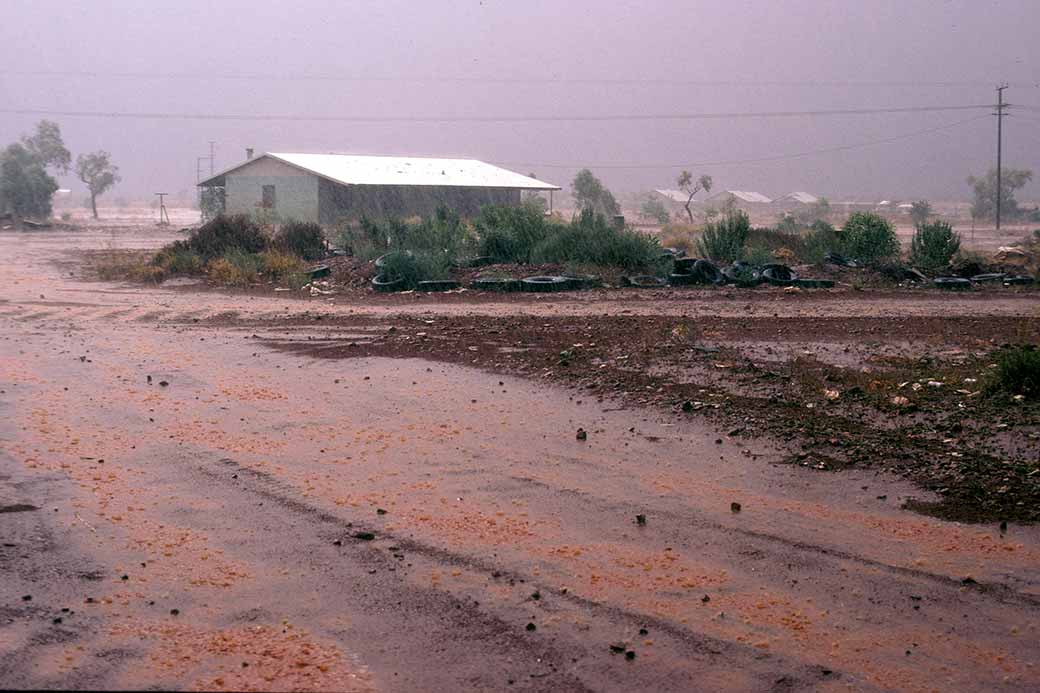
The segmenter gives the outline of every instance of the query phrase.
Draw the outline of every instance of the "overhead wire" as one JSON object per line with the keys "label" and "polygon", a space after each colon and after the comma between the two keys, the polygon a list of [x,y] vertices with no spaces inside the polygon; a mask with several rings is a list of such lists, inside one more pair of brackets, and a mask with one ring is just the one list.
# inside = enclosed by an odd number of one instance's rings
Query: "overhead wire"
{"label": "overhead wire", "polygon": [[870,108],[822,109],[801,111],[787,110],[783,111],[715,112],[660,114],[574,115],[562,116],[539,115],[516,116],[358,116],[271,114],[183,113],[68,110],[31,108],[0,108],[2,114],[54,117],[82,117],[116,119],[250,121],[259,122],[336,122],[363,123],[503,123],[657,121],[730,120],[736,119],[765,118],[809,117],[938,112],[991,109],[991,104],[963,104],[959,105]]}
{"label": "overhead wire", "polygon": [[585,163],[581,164],[542,163],[498,161],[501,165],[541,168],[562,168],[633,169],[650,169],[685,168],[753,164],[797,159],[818,155],[846,151],[895,142],[950,129],[969,123],[989,118],[989,113],[943,125],[902,134],[887,138],[790,154],[756,158],[677,163],[660,163],[656,164],[644,163],[620,164],[614,163],[592,164]]}

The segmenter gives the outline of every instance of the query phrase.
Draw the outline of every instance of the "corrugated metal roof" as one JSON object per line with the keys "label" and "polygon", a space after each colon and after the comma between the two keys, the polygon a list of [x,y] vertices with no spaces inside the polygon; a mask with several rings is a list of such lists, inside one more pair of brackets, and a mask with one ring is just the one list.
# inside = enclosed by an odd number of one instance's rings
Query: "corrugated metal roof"
{"label": "corrugated metal roof", "polygon": [[394,185],[417,186],[483,187],[534,190],[561,190],[559,186],[516,173],[475,159],[460,159],[332,154],[282,153],[266,153],[258,157],[241,163],[200,183],[205,185],[231,172],[265,157],[276,160],[344,185]]}
{"label": "corrugated metal roof", "polygon": [[818,202],[819,198],[807,192],[800,191],[796,191],[785,195],[775,200],[776,202],[787,201],[793,201],[805,204],[814,204]]}
{"label": "corrugated metal roof", "polygon": [[673,201],[685,204],[689,197],[685,192],[673,189],[655,189],[655,192]]}
{"label": "corrugated metal roof", "polygon": [[745,202],[767,204],[773,202],[770,198],[760,193],[751,191],[727,190],[714,195],[711,199],[717,199],[729,195]]}

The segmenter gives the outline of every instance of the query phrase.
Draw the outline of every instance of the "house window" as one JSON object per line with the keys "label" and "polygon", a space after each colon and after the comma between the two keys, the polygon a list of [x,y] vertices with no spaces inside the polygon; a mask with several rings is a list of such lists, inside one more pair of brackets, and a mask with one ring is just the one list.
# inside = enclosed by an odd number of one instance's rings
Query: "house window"
{"label": "house window", "polygon": [[261,205],[262,207],[271,209],[275,208],[276,204],[275,185],[262,185],[262,198]]}

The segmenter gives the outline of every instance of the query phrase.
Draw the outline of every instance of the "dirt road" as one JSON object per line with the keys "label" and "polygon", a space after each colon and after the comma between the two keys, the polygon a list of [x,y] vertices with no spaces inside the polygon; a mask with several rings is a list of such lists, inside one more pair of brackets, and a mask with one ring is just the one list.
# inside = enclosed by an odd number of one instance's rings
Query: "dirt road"
{"label": "dirt road", "polygon": [[[323,357],[284,343],[361,344],[396,328],[396,320],[470,316],[656,315],[860,318],[884,314],[884,301],[768,295],[753,301],[702,296],[665,304],[639,292],[620,302],[599,297],[555,301],[307,301],[89,282],[75,276],[70,249],[146,245],[140,234],[91,231],[67,236],[0,233],[0,652],[0,687],[378,690],[530,689],[539,690],[1019,690],[1040,688],[1040,534],[1034,526],[963,525],[901,510],[902,499],[929,495],[894,475],[858,470],[822,474],[778,462],[787,453],[782,438],[734,438],[705,419],[628,406],[531,378],[466,367],[466,358]],[[944,298],[932,294],[899,302],[902,314],[1036,318],[1033,297]]]}

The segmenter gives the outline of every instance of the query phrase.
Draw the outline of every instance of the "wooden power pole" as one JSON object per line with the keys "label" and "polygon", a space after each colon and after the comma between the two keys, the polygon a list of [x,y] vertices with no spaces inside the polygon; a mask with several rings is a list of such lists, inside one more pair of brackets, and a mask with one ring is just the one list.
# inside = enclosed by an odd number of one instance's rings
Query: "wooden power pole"
{"label": "wooden power pole", "polygon": [[1004,102],[1003,97],[1003,91],[1009,87],[1006,82],[997,87],[998,97],[998,102],[996,108],[997,124],[997,158],[996,181],[996,196],[995,217],[996,231],[999,232],[1001,227],[1002,197],[1002,122],[1007,106]]}

